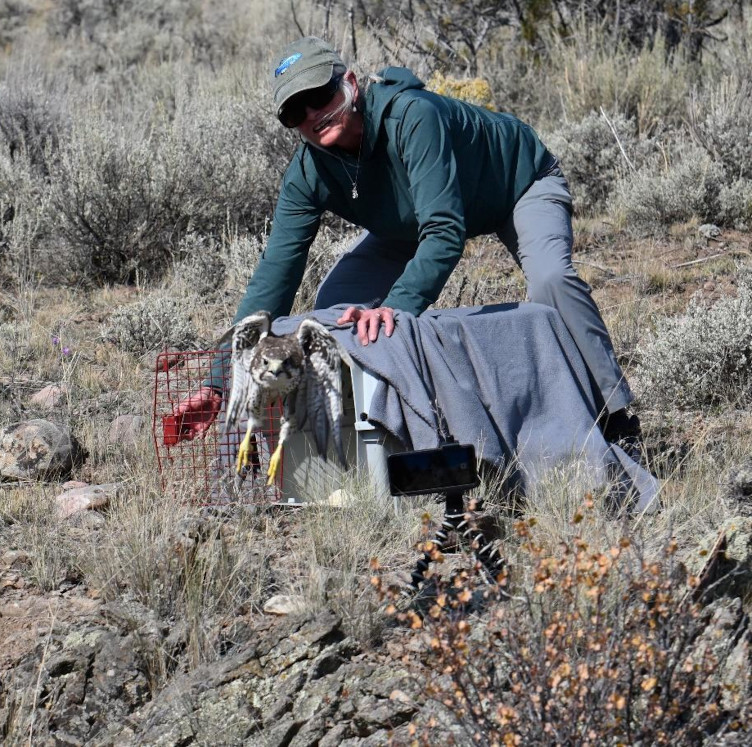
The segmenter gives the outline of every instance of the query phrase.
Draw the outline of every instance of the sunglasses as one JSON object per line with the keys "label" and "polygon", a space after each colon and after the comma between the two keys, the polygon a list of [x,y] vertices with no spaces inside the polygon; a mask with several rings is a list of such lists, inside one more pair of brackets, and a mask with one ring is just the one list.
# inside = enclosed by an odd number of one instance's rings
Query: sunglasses
{"label": "sunglasses", "polygon": [[316,110],[322,109],[330,103],[339,89],[342,76],[335,76],[329,82],[322,86],[302,92],[294,96],[287,102],[283,106],[279,113],[278,118],[285,128],[294,128],[302,124],[306,117],[306,111],[309,107]]}

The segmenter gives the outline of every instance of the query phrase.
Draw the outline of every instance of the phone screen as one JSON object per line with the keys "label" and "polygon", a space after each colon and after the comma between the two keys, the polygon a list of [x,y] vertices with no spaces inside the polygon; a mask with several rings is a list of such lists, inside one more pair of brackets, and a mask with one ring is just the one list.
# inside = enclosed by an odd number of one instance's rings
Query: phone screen
{"label": "phone screen", "polygon": [[470,445],[449,444],[438,448],[393,454],[388,456],[387,465],[390,483],[390,490],[393,495],[411,495],[469,489],[478,486],[478,481],[474,447]]}

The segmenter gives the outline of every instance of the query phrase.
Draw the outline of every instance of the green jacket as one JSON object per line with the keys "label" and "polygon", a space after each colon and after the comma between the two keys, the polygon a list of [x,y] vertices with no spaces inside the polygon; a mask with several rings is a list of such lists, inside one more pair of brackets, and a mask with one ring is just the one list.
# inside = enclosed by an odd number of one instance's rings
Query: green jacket
{"label": "green jacket", "polygon": [[[289,314],[306,266],[308,250],[316,235],[323,212],[327,210],[381,237],[419,241],[418,249],[382,304],[419,315],[437,298],[461,256],[466,238],[497,231],[550,156],[532,128],[508,114],[491,112],[483,108],[426,91],[422,82],[405,68],[388,67],[379,75],[383,80],[371,85],[366,92],[364,109],[365,127],[359,165],[356,157],[338,149],[327,150],[302,143],[296,151],[284,176],[267,246],[237,311],[236,321],[259,309],[267,309],[273,317]],[[359,198],[353,201],[351,192],[356,170]]]}

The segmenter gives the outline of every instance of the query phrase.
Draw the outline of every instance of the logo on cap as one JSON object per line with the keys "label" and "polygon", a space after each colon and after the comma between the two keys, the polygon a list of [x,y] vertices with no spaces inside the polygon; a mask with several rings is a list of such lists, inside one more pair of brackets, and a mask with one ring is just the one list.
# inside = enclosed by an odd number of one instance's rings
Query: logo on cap
{"label": "logo on cap", "polygon": [[282,60],[278,67],[276,69],[274,75],[278,77],[286,72],[288,68],[299,60],[303,56],[302,53],[296,53]]}

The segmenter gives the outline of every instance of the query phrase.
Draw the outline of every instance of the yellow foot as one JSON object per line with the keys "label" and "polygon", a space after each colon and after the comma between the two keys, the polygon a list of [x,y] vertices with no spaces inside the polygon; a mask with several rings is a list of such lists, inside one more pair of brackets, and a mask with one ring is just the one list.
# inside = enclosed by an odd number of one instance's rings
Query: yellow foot
{"label": "yellow foot", "polygon": [[249,429],[239,447],[236,462],[236,470],[237,474],[242,475],[244,469],[252,465],[253,461],[252,460],[253,449],[252,444],[252,433]]}
{"label": "yellow foot", "polygon": [[271,457],[267,474],[268,476],[267,485],[273,485],[282,460],[282,444],[279,443]]}

